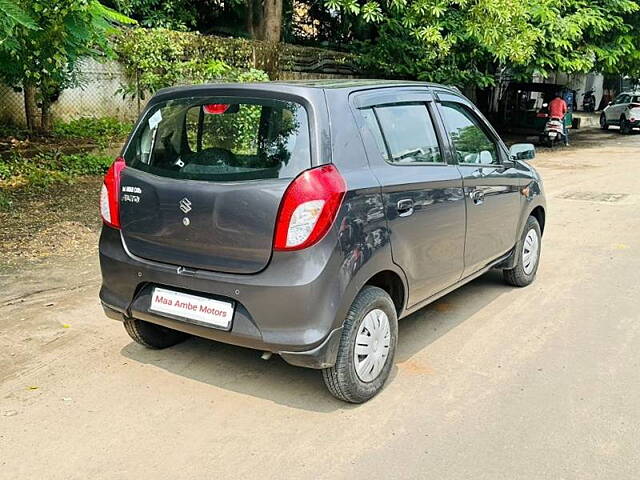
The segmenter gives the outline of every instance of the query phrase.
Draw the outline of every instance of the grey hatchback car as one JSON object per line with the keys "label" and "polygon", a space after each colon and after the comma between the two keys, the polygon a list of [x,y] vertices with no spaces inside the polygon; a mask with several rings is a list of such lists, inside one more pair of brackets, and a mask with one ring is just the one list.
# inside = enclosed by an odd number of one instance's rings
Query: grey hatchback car
{"label": "grey hatchback car", "polygon": [[546,208],[541,178],[526,161],[535,155],[533,145],[519,144],[508,149],[477,109],[456,89],[434,84],[370,80],[208,85],[164,89],[152,97],[124,148],[105,176],[100,202],[103,225],[99,247],[102,276],[101,300],[106,316],[121,321],[134,341],[150,348],[167,348],[191,335],[277,354],[290,364],[319,369],[331,394],[353,404],[368,400],[381,390],[392,369],[398,334],[397,321],[493,268],[503,270],[507,284],[524,287],[533,281],[538,267]]}

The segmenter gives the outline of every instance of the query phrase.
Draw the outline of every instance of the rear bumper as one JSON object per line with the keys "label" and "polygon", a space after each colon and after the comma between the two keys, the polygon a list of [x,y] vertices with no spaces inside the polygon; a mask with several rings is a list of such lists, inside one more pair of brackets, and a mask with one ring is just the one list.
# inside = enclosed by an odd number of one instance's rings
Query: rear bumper
{"label": "rear bumper", "polygon": [[[347,283],[341,276],[342,257],[335,238],[329,235],[307,253],[276,252],[269,266],[264,271],[254,275],[225,274],[203,271],[178,272],[177,266],[147,261],[133,256],[125,248],[119,231],[105,226],[100,239],[100,259],[102,274],[100,297],[106,316],[113,319],[135,318],[212,340],[279,354],[290,364],[313,368],[327,368],[335,363],[342,327],[342,316],[339,312]],[[187,319],[172,318],[149,312],[153,286],[161,286],[234,302],[236,306],[230,330],[226,331],[190,323]]]}

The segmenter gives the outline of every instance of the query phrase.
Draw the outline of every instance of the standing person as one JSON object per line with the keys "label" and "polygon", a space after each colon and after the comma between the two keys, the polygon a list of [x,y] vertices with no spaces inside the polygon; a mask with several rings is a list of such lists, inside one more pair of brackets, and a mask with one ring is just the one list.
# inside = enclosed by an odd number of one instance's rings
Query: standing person
{"label": "standing person", "polygon": [[549,104],[549,112],[550,118],[557,118],[562,121],[565,140],[565,145],[569,146],[569,139],[568,128],[565,122],[565,116],[568,111],[568,107],[566,102],[562,97],[560,93],[556,93],[555,97]]}

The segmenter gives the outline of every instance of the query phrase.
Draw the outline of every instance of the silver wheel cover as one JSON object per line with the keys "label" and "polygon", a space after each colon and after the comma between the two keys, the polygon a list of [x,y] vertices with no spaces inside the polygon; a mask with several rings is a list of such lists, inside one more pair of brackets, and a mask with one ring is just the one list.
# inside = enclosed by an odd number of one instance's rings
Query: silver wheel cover
{"label": "silver wheel cover", "polygon": [[377,378],[385,366],[389,352],[391,339],[389,319],[386,313],[380,309],[375,309],[367,313],[360,325],[356,338],[354,349],[354,363],[356,374],[361,381],[366,382],[371,382]]}
{"label": "silver wheel cover", "polygon": [[538,260],[540,242],[538,234],[535,229],[530,229],[527,233],[523,242],[522,259],[522,263],[525,274],[530,275],[534,270]]}

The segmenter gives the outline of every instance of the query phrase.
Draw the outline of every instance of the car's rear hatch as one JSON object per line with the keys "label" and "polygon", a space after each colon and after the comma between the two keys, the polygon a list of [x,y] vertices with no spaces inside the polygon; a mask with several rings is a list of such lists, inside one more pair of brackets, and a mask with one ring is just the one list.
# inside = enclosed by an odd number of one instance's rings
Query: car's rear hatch
{"label": "car's rear hatch", "polygon": [[254,273],[263,269],[270,261],[275,224],[281,199],[292,178],[311,166],[309,131],[307,112],[302,105],[289,101],[235,97],[190,97],[164,101],[152,107],[137,128],[125,152],[126,169],[122,170],[120,200],[120,219],[123,238],[128,249],[134,255],[151,260],[190,268],[235,273]]}

